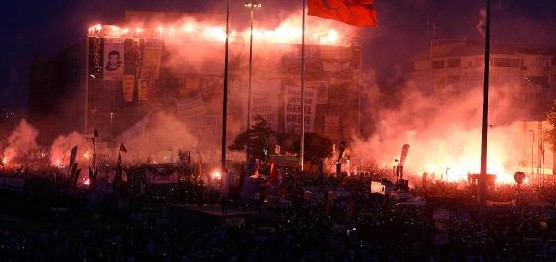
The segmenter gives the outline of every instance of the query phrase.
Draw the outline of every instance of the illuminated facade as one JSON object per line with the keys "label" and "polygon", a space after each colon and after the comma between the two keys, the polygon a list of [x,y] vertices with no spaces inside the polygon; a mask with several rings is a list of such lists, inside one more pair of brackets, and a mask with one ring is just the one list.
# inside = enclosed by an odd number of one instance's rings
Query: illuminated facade
{"label": "illuminated facade", "polygon": [[[519,119],[507,119],[507,121],[524,120],[543,120],[545,112],[551,107],[556,95],[556,62],[553,50],[547,47],[537,47],[513,45],[501,45],[493,44],[491,48],[490,60],[491,60],[489,85],[491,90],[490,102],[496,103],[500,96],[511,96],[513,100],[511,106],[524,108],[530,114],[519,116]],[[464,90],[475,87],[482,87],[484,71],[484,43],[463,40],[442,42],[438,40],[432,42],[430,49],[424,51],[412,60],[410,66],[411,76],[419,86],[425,89],[439,90],[451,85],[456,90]]]}
{"label": "illuminated facade", "polygon": [[[87,51],[88,72],[84,89],[86,94],[84,121],[84,130],[91,134],[93,129],[116,138],[131,128],[148,129],[148,121],[144,118],[154,111],[168,112],[185,123],[192,133],[220,142],[223,88],[225,23],[208,17],[191,16],[185,17],[174,14],[146,12],[126,12],[126,21],[144,21],[140,23],[122,22],[130,27],[97,25],[89,28]],[[331,33],[307,33],[305,53],[305,131],[325,135],[334,141],[347,140],[358,134],[360,77],[361,71],[361,52],[354,35],[342,36],[332,29]],[[254,41],[252,86],[251,93],[251,118],[262,115],[277,132],[299,132],[301,128],[301,47],[299,39],[294,37],[298,31],[282,27],[272,30],[257,30]],[[228,108],[229,138],[247,128],[248,48],[244,33],[232,31],[230,35],[228,95]],[[147,27],[148,22],[157,26]]]}

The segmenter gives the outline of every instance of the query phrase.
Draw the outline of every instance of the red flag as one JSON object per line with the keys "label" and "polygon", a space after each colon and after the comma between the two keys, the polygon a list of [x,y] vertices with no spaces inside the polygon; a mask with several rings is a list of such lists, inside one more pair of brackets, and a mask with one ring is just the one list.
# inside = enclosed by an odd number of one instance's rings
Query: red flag
{"label": "red flag", "polygon": [[77,148],[78,146],[76,145],[71,149],[70,154],[70,162],[69,167],[72,167],[74,162],[75,162],[77,153]]}
{"label": "red flag", "polygon": [[316,16],[323,18],[336,20],[354,26],[364,26],[377,27],[377,14],[373,7],[374,0],[308,0],[308,11],[307,15]]}
{"label": "red flag", "polygon": [[277,165],[273,162],[271,162],[270,165],[269,179],[270,183],[276,183],[278,180],[278,174]]}
{"label": "red flag", "polygon": [[120,145],[120,147],[119,151],[122,152],[127,153],[127,149],[122,142]]}

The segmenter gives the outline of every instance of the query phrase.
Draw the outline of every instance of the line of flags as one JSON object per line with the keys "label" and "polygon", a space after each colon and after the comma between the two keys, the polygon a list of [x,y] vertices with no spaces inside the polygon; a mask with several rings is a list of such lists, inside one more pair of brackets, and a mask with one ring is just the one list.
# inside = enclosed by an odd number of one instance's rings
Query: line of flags
{"label": "line of flags", "polygon": [[[78,146],[77,144],[71,149],[70,153],[69,174],[70,180],[73,186],[77,185],[81,172],[81,168],[78,168],[78,164],[76,161]],[[127,153],[128,151],[124,144],[122,142],[119,147],[117,165],[116,170],[116,174],[114,178],[113,183],[118,185],[122,182],[127,181],[127,177],[123,171],[121,153]],[[96,176],[96,171],[94,167],[88,167],[88,173],[91,190],[95,188]],[[95,128],[92,140],[94,144],[96,138],[98,138],[98,133]]]}
{"label": "line of flags", "polygon": [[377,27],[377,13],[373,5],[375,0],[308,0],[308,10],[307,15],[336,20],[350,25],[362,27]]}

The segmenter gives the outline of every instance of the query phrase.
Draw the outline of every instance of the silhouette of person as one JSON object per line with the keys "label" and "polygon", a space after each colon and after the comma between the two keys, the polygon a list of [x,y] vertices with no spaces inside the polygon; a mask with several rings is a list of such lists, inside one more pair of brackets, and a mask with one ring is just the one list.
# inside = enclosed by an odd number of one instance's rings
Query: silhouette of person
{"label": "silhouette of person", "polygon": [[122,63],[120,60],[120,55],[119,51],[115,50],[113,50],[108,53],[108,62],[105,67],[105,70],[110,71],[114,71],[120,68],[120,67]]}

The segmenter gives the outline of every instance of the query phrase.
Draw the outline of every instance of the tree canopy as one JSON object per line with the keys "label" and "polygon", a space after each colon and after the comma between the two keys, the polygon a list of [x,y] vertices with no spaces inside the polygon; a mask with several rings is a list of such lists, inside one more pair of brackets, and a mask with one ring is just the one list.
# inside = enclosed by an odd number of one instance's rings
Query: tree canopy
{"label": "tree canopy", "polygon": [[554,149],[556,144],[556,101],[552,106],[550,110],[546,113],[545,119],[550,125],[545,131],[543,135],[545,141],[549,142],[551,149]]}
{"label": "tree canopy", "polygon": [[[248,155],[252,156],[257,159],[261,159],[265,160],[270,154],[274,154],[274,146],[279,145],[282,153],[287,152],[298,154],[300,153],[300,138],[298,134],[284,133],[277,133],[271,128],[266,120],[260,116],[256,116],[254,125],[249,129],[241,133],[234,139],[232,144],[228,148],[233,151],[242,151],[247,150]],[[305,133],[304,159],[308,160],[319,160],[332,156],[332,141],[326,137],[315,133]]]}

